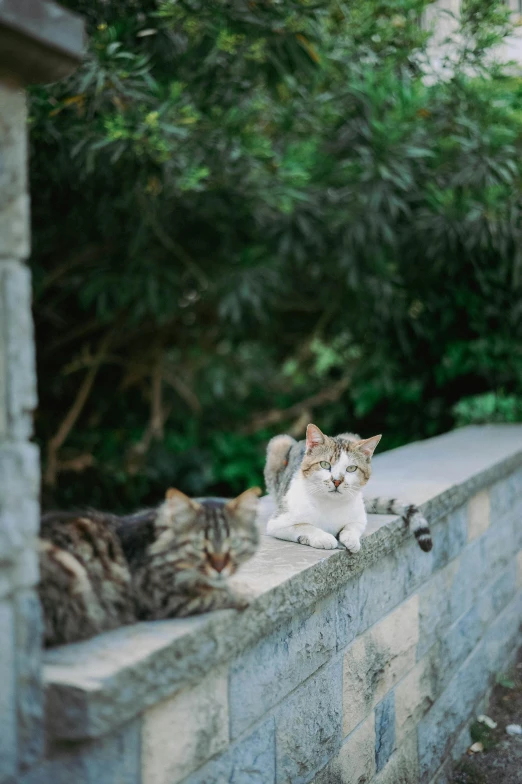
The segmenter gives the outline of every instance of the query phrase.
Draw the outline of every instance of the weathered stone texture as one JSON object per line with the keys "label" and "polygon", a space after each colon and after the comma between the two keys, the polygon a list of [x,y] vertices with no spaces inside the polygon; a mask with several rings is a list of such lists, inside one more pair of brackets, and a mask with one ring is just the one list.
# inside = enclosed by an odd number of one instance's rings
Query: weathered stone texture
{"label": "weathered stone texture", "polygon": [[414,733],[403,739],[398,749],[394,752],[385,766],[376,776],[372,781],[372,784],[419,784],[419,771],[416,733]]}
{"label": "weathered stone texture", "polygon": [[0,351],[3,355],[1,362],[4,366],[5,376],[0,393],[0,403],[4,411],[3,420],[4,433],[0,432],[0,436],[15,441],[22,441],[31,438],[33,426],[32,417],[37,402],[33,326],[31,311],[31,278],[29,269],[17,261],[4,261],[0,260]]}
{"label": "weathered stone texture", "polygon": [[420,720],[434,703],[437,693],[437,663],[438,656],[435,650],[433,655],[427,655],[409,672],[395,688],[395,706],[397,743],[401,744],[405,737],[413,731]]}
{"label": "weathered stone texture", "polygon": [[39,459],[37,446],[27,443],[1,443],[0,448],[0,563],[11,561],[37,532],[39,523]]}
{"label": "weathered stone texture", "polygon": [[439,765],[443,762],[455,740],[457,734],[463,731],[465,723],[473,716],[475,706],[486,691],[489,679],[494,676],[508,659],[520,636],[519,625],[522,606],[522,594],[519,593],[490,626],[485,636],[459,668],[433,706],[418,725],[419,748],[421,755],[421,771],[424,780],[434,775]]}
{"label": "weathered stone texture", "polygon": [[438,572],[419,589],[419,628],[420,638],[418,652],[418,656],[422,657],[432,646],[435,642],[443,636],[445,630],[451,621],[451,592],[459,566],[459,560],[457,558]]}
{"label": "weathered stone texture", "polygon": [[375,728],[376,742],[375,751],[376,767],[377,771],[381,771],[388,761],[395,747],[396,734],[395,733],[395,696],[392,690],[386,696],[375,708]]}
{"label": "weathered stone texture", "polygon": [[490,516],[496,526],[503,517],[511,513],[517,501],[522,496],[522,470],[519,468],[515,470],[506,478],[494,483],[490,489]]}
{"label": "weathered stone texture", "polygon": [[437,700],[431,709],[419,723],[418,728],[421,780],[424,781],[433,776],[447,755],[451,746],[456,733],[462,728],[465,721],[470,717],[474,704],[478,697],[478,691],[483,688],[484,682],[483,670],[485,662],[483,649],[479,648],[464,664],[451,681],[447,688]]}
{"label": "weathered stone texture", "polygon": [[515,520],[511,517],[507,517],[490,528],[479,541],[482,545],[483,551],[483,580],[489,580],[500,574],[507,566],[517,548],[514,545],[516,536],[515,531]]}
{"label": "weathered stone texture", "polygon": [[233,745],[223,754],[213,759],[197,771],[184,780],[183,784],[249,784],[275,784],[275,719],[271,718],[249,736]]}
{"label": "weathered stone texture", "polygon": [[406,598],[408,592],[405,580],[405,565],[400,552],[393,552],[362,573],[359,579],[359,608],[360,620],[358,633],[362,632],[384,616]]}
{"label": "weathered stone texture", "polygon": [[418,640],[418,596],[413,597],[353,642],[345,652],[343,666],[343,732],[346,736],[366,717],[371,710],[402,677],[414,667],[416,660],[416,647]]}
{"label": "weathered stone texture", "polygon": [[17,737],[16,714],[16,663],[14,613],[11,602],[0,602],[0,746],[0,782],[7,781],[14,776],[17,770]]}
{"label": "weathered stone texture", "polygon": [[26,188],[27,141],[25,132],[26,124],[26,101],[23,91],[4,86],[0,81],[0,264],[4,258],[26,258],[29,254],[29,199]]}
{"label": "weathered stone texture", "polygon": [[357,578],[350,581],[339,589],[336,599],[337,603],[336,617],[337,631],[337,647],[339,651],[344,648],[355,638],[359,631],[360,621],[359,605],[360,587],[360,580]]}
{"label": "weathered stone texture", "polygon": [[488,490],[483,490],[472,498],[468,504],[468,541],[472,541],[483,534],[490,525],[490,500]]}
{"label": "weathered stone texture", "polygon": [[320,603],[304,616],[297,618],[267,637],[244,653],[233,663],[230,673],[229,701],[231,736],[236,737],[281,700],[329,659],[336,646],[335,599],[331,598]]}
{"label": "weathered stone texture", "polygon": [[313,773],[325,765],[334,755],[339,747],[341,739],[342,711],[342,691],[341,686],[342,666],[340,661],[335,660],[330,664],[325,666],[301,685],[276,710],[276,755],[277,784],[306,784]]}
{"label": "weathered stone texture", "polygon": [[433,549],[433,571],[437,570],[441,568],[458,556],[467,544],[468,532],[468,526],[467,505],[462,505],[432,527],[433,540],[434,544]]}
{"label": "weathered stone texture", "polygon": [[313,784],[354,784],[354,782],[371,782],[376,771],[375,754],[375,728],[374,717],[372,713],[362,724],[355,729],[347,739],[336,756],[313,780]]}
{"label": "weathered stone texture", "polygon": [[16,784],[141,784],[140,771],[140,722],[136,721],[119,729],[119,731],[99,740],[55,748],[51,750],[49,758],[39,765],[33,768],[24,776],[18,780]]}
{"label": "weathered stone texture", "polygon": [[18,728],[19,766],[23,769],[27,768],[41,758],[44,748],[44,728],[43,723],[44,713],[41,671],[41,653],[43,629],[41,610],[37,595],[34,591],[18,591],[14,602],[16,621],[16,677]]}
{"label": "weathered stone texture", "polygon": [[218,671],[210,674],[195,686],[186,688],[175,696],[146,711],[143,718],[142,775],[146,784],[173,784],[198,768],[211,757],[225,749],[229,740],[227,688],[227,671]]}

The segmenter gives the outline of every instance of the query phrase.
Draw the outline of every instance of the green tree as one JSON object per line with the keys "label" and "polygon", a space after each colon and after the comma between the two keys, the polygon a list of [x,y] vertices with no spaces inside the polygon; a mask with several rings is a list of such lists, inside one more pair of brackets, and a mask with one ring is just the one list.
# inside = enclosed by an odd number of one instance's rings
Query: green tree
{"label": "green tree", "polygon": [[429,32],[419,22],[428,0],[363,0],[352,4],[322,0],[252,0],[248,2],[185,0],[70,0],[66,5],[86,16],[90,43],[84,65],[66,82],[33,90],[31,98],[35,307],[40,387],[37,435],[43,447],[46,502],[125,508],[157,500],[171,483],[191,493],[234,492],[261,479],[264,443],[281,428],[300,435],[310,418],[331,431],[349,428],[384,433],[383,446],[390,447],[449,428],[462,414],[452,408],[462,398],[492,391],[522,398],[520,271],[521,81],[503,66],[492,64],[488,53],[510,29],[503,4],[476,0],[464,2],[458,47],[443,72],[427,80]]}

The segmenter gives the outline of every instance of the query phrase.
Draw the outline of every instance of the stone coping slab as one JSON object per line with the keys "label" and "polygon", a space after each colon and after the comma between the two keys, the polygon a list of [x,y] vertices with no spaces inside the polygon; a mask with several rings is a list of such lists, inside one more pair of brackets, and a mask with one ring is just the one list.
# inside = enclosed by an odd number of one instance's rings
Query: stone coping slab
{"label": "stone coping slab", "polygon": [[84,45],[84,22],[80,16],[48,0],[0,0],[0,78],[11,78],[23,84],[53,82],[70,74],[78,65],[82,58]]}
{"label": "stone coping slab", "polygon": [[[48,730],[55,739],[77,740],[102,736],[193,681],[200,679],[212,668],[230,659],[274,628],[329,594],[397,547],[410,535],[401,519],[393,516],[371,516],[360,554],[351,557],[345,550],[321,551],[263,536],[260,550],[233,580],[238,589],[248,593],[252,599],[249,607],[241,613],[227,610],[187,619],[142,623],[113,631],[87,641],[47,651],[44,658],[44,673]],[[431,523],[447,515],[485,487],[503,478],[522,465],[522,425],[468,426],[441,436],[392,450],[374,458],[374,473],[368,487],[368,495],[397,496],[419,505]],[[419,550],[419,558],[428,557]]]}

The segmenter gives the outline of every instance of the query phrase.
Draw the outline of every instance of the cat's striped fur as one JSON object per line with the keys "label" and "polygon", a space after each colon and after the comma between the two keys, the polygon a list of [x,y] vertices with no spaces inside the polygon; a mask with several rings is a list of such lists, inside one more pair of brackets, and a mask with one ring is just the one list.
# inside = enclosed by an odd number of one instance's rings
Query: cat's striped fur
{"label": "cat's striped fur", "polygon": [[45,621],[45,645],[49,647],[88,638],[98,633],[142,619],[153,620],[197,614],[217,609],[246,607],[246,598],[233,594],[226,580],[256,552],[260,535],[255,520],[259,490],[255,487],[231,501],[220,499],[193,500],[176,490],[169,490],[165,502],[158,507],[125,517],[94,511],[48,513],[42,517],[39,543],[40,577],[39,591]]}
{"label": "cat's striped fur", "polygon": [[413,504],[409,504],[395,498],[376,497],[374,498],[364,498],[365,511],[369,514],[384,514],[401,516],[408,526],[423,551],[428,552],[432,549],[432,541],[431,532],[427,521],[418,507]]}
{"label": "cat's striped fur", "polygon": [[[315,425],[308,425],[307,440],[299,442],[287,435],[275,436],[268,445],[265,472],[266,487],[277,503],[278,513],[268,522],[267,532],[277,537],[297,541],[321,548],[333,549],[335,537],[355,553],[360,548],[360,537],[366,525],[366,514],[398,514],[405,520],[421,548],[426,552],[432,549],[431,533],[427,521],[415,505],[388,498],[363,498],[361,491],[371,476],[371,456],[381,436],[363,441],[358,435],[347,433],[332,437],[325,436]],[[337,476],[344,478],[340,491],[337,485],[333,488]],[[301,534],[306,523],[311,536]],[[320,468],[324,464],[331,466],[329,470]],[[349,476],[347,470],[354,471]]]}

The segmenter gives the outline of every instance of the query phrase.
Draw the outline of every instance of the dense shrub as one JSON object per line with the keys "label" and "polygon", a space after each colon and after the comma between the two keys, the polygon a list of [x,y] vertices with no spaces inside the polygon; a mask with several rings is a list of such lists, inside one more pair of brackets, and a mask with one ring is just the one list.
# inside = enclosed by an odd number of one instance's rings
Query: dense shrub
{"label": "dense shrub", "polygon": [[264,444],[271,434],[284,429],[300,436],[310,419],[331,431],[384,432],[383,448],[435,434],[486,411],[472,396],[487,394],[507,399],[511,420],[522,410],[522,240],[520,183],[522,170],[522,80],[489,56],[509,28],[502,3],[467,0],[452,64],[430,79],[429,32],[419,21],[427,0],[358,0],[357,4],[319,0],[70,0],[64,4],[86,16],[90,43],[85,63],[68,81],[31,91],[34,291],[40,390],[37,436],[43,448],[45,503],[100,505],[117,509],[153,501],[172,483],[193,494],[234,492],[261,479]]}

